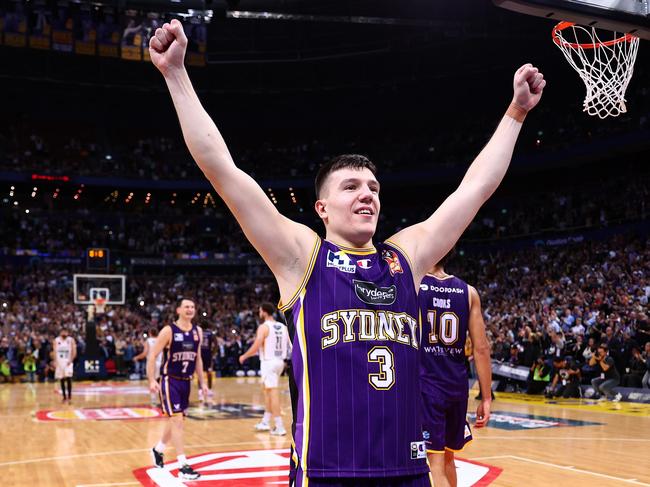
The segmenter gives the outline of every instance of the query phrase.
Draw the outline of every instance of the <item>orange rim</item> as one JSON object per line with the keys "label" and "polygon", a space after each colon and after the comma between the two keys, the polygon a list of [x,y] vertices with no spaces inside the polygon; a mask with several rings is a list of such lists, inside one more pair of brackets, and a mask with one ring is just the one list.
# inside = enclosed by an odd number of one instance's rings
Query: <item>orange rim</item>
{"label": "orange rim", "polygon": [[564,21],[557,24],[552,31],[553,42],[559,46],[569,46],[575,49],[579,48],[588,49],[594,49],[607,46],[608,47],[623,42],[632,42],[636,37],[630,34],[626,34],[619,38],[604,42],[592,43],[571,43],[561,38],[560,33],[562,31],[577,24],[573,22],[568,22]]}

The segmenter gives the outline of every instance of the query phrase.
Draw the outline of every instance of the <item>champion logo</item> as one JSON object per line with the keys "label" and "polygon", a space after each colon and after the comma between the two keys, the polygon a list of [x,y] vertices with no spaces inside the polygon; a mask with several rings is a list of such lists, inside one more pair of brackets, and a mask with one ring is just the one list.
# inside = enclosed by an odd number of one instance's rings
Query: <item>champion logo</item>
{"label": "champion logo", "polygon": [[372,267],[372,263],[371,259],[360,259],[362,260],[357,260],[357,266],[360,268],[365,269],[369,269]]}
{"label": "champion logo", "polygon": [[334,267],[338,269],[343,272],[350,273],[356,273],[356,266],[347,254],[342,250],[335,252],[328,250],[327,259],[327,267]]}

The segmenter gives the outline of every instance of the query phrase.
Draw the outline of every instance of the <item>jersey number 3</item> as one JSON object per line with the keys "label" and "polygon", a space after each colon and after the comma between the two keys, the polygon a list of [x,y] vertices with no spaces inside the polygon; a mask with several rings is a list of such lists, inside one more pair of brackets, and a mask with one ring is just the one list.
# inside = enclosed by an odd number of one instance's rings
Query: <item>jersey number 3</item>
{"label": "jersey number 3", "polygon": [[368,353],[368,362],[375,362],[379,364],[379,373],[369,374],[369,383],[377,390],[388,390],[394,385],[395,381],[394,358],[392,352],[387,347],[381,346],[375,346]]}

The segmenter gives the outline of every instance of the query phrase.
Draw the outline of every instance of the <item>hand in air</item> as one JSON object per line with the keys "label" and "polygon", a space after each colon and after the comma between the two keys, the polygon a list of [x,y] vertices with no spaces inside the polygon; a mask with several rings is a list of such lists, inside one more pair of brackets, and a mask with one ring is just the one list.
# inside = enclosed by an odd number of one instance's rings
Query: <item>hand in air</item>
{"label": "hand in air", "polygon": [[513,88],[514,88],[513,103],[528,111],[535,107],[541,99],[542,93],[546,83],[542,73],[535,67],[529,63],[519,68],[514,75]]}
{"label": "hand in air", "polygon": [[187,45],[187,38],[183,29],[182,23],[175,18],[169,23],[165,23],[162,28],[158,28],[150,39],[149,50],[152,62],[164,76],[176,69],[182,69],[184,65],[184,58]]}

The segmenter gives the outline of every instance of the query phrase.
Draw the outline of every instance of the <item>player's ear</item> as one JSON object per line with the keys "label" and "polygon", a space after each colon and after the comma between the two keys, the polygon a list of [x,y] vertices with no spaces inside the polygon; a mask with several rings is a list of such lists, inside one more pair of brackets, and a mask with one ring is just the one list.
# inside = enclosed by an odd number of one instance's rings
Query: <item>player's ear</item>
{"label": "player's ear", "polygon": [[326,200],[320,199],[316,201],[315,206],[316,213],[318,214],[319,218],[321,218],[324,222],[327,221],[328,215],[327,217]]}

